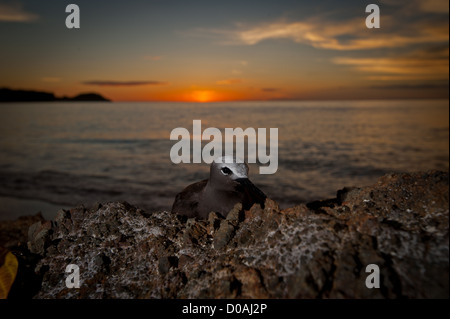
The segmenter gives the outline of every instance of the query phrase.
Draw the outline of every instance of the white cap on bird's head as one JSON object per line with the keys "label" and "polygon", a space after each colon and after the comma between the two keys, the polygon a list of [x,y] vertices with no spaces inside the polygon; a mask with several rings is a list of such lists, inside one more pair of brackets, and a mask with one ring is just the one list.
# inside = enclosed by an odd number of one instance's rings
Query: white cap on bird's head
{"label": "white cap on bird's head", "polygon": [[241,159],[231,156],[223,156],[215,159],[211,166],[211,170],[220,170],[223,175],[229,176],[233,180],[241,178],[248,178],[248,174],[249,170],[248,165]]}

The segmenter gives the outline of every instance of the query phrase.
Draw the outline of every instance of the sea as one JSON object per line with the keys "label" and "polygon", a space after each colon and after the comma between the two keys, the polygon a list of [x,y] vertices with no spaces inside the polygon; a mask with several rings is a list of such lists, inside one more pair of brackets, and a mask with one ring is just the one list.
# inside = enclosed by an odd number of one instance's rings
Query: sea
{"label": "sea", "polygon": [[171,130],[179,127],[188,129],[193,139],[193,120],[201,120],[202,128],[215,127],[224,132],[224,128],[267,128],[278,128],[278,170],[273,174],[259,174],[260,163],[250,163],[250,180],[284,208],[311,201],[334,197],[340,188],[356,186],[360,187],[374,184],[382,175],[393,172],[410,172],[449,169],[449,100],[369,100],[365,101],[285,101],[206,103],[132,102],[82,102],[0,103],[0,220],[11,220],[24,215],[33,215],[39,212],[47,219],[54,218],[58,210],[83,205],[88,208],[98,202],[126,201],[147,211],[170,210],[176,194],[191,183],[209,178],[209,165],[205,163],[172,163],[169,153],[176,141],[170,139]]}

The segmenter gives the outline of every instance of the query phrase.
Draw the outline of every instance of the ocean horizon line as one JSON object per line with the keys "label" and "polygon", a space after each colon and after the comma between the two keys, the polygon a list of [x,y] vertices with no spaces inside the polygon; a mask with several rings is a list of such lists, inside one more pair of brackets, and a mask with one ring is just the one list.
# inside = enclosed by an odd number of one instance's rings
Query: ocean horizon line
{"label": "ocean horizon line", "polygon": [[43,101],[5,101],[0,104],[46,104],[50,103],[59,104],[63,103],[72,104],[84,104],[88,103],[103,104],[138,103],[160,103],[183,104],[194,104],[198,105],[213,104],[236,103],[255,103],[298,102],[352,102],[391,101],[421,101],[419,102],[428,101],[449,101],[450,98],[368,98],[366,99],[286,99],[264,100],[236,100],[214,101],[203,102],[197,101],[156,100],[119,100],[97,101],[71,101],[65,100]]}

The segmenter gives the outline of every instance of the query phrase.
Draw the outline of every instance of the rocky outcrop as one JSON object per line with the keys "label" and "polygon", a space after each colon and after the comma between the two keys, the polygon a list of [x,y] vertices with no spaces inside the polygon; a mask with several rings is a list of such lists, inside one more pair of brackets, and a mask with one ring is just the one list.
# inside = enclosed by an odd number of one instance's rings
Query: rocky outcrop
{"label": "rocky outcrop", "polygon": [[76,102],[85,101],[111,101],[96,93],[83,93],[73,97],[56,97],[53,93],[47,92],[34,91],[26,90],[17,90],[6,88],[0,88],[0,102],[42,102],[65,101],[78,101]]}
{"label": "rocky outcrop", "polygon": [[[440,172],[423,173],[386,175],[370,187],[346,189],[339,191],[336,199],[311,203],[281,210],[274,201],[267,198],[264,209],[256,205],[244,213],[238,204],[225,219],[214,213],[206,220],[189,219],[166,212],[145,212],[126,203],[108,203],[88,209],[81,207],[59,212],[54,221],[39,221],[29,228],[28,251],[40,258],[33,266],[43,282],[34,298],[404,298],[448,298],[449,255],[448,250],[449,182],[448,173]],[[68,289],[64,281],[68,275],[65,271],[68,264],[78,265],[80,272],[80,289]],[[376,264],[380,271],[380,288],[367,289],[366,280],[371,273],[366,271],[366,266]]]}

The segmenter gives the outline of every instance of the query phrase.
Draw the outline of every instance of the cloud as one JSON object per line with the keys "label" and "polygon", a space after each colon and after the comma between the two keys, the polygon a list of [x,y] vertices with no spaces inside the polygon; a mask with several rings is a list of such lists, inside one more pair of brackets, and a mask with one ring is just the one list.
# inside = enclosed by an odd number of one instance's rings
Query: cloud
{"label": "cloud", "polygon": [[424,13],[447,14],[448,16],[449,10],[449,4],[448,0],[412,0],[408,1],[400,0],[379,0],[384,5],[393,6],[401,9],[403,13],[410,14],[415,14],[418,12]]}
{"label": "cloud", "polygon": [[366,28],[364,12],[356,17],[342,20],[338,13],[328,13],[303,20],[291,21],[284,19],[268,21],[257,24],[249,24],[237,23],[234,28],[222,29],[196,29],[196,35],[216,39],[221,45],[244,45],[251,46],[270,40],[287,40],[321,49],[342,51],[357,50],[367,50],[385,48],[396,48],[431,43],[448,42],[449,31],[448,26],[448,18],[443,18],[443,14],[448,13],[448,0],[434,0],[426,1],[412,0],[407,3],[396,0],[383,0],[389,4],[382,5],[381,28],[374,30]]}
{"label": "cloud", "polygon": [[96,81],[85,81],[81,83],[86,85],[103,86],[124,87],[134,86],[153,85],[151,86],[168,85],[168,83],[167,82],[155,81],[100,81],[94,80]]}
{"label": "cloud", "polygon": [[[303,21],[291,22],[283,21],[264,23],[256,26],[246,27],[241,26],[236,30],[229,31],[219,30],[210,30],[226,39],[220,43],[227,45],[255,45],[267,40],[278,39],[286,39],[298,43],[310,45],[316,48],[341,51],[350,50],[365,50],[383,48],[391,48],[402,47],[413,44],[431,43],[448,41],[448,25],[444,22],[436,22],[435,24],[417,23],[406,28],[398,28],[394,19],[388,16],[383,16],[382,24],[386,25],[386,31],[373,32],[369,37],[364,23],[364,19],[358,18],[340,22],[332,21],[328,21],[318,18]],[[390,29],[396,29],[395,33]]]}
{"label": "cloud", "polygon": [[431,58],[433,57],[425,58],[418,55],[414,56],[408,56],[373,58],[359,58],[339,57],[332,60],[336,64],[348,65],[361,72],[370,74],[366,79],[373,80],[379,80],[383,81],[396,80],[425,80],[438,79],[443,80],[448,79],[449,73],[449,63],[448,58]]}
{"label": "cloud", "polygon": [[[220,29],[196,29],[196,35],[213,39],[216,43],[226,45],[255,46],[265,41],[282,40],[310,46],[318,49],[339,52],[331,61],[335,64],[348,66],[364,74],[366,79],[383,81],[424,80],[448,80],[449,75],[448,46],[449,33],[448,24],[448,18],[444,16],[448,11],[448,0],[438,0],[425,1],[412,0],[406,4],[401,0],[382,0],[381,29],[366,29],[364,12],[353,18],[342,19],[340,12],[326,12],[322,15],[301,20],[295,20],[279,19],[256,24],[240,23],[233,27]],[[364,58],[356,51],[364,51]],[[234,74],[239,74],[239,68],[235,68]],[[422,48],[420,52],[416,50]]]}
{"label": "cloud", "polygon": [[447,0],[428,0],[426,1],[420,1],[419,3],[421,10],[425,12],[436,13],[449,13],[449,1]]}
{"label": "cloud", "polygon": [[441,73],[444,69],[442,63],[445,61],[435,60],[424,61],[419,59],[403,58],[391,58],[335,58],[334,61],[337,64],[344,64],[353,66],[360,71],[396,74],[427,73],[432,74]]}
{"label": "cloud", "polygon": [[0,22],[32,22],[40,18],[37,14],[27,12],[23,10],[23,5],[17,2],[13,2],[15,3],[3,4],[0,3]]}
{"label": "cloud", "polygon": [[225,80],[221,80],[216,82],[216,84],[221,85],[230,85],[242,83],[244,81],[241,79],[227,79]]}
{"label": "cloud", "polygon": [[416,84],[412,85],[404,84],[398,84],[392,85],[394,84],[386,85],[382,85],[370,86],[370,88],[377,89],[395,89],[393,90],[402,89],[414,90],[435,89],[447,89],[449,85],[439,84],[435,84],[423,83],[421,84]]}
{"label": "cloud", "polygon": [[422,12],[429,13],[447,14],[448,16],[449,8],[449,4],[448,0],[414,0],[416,1],[412,1],[411,5],[413,5],[419,10]]}

